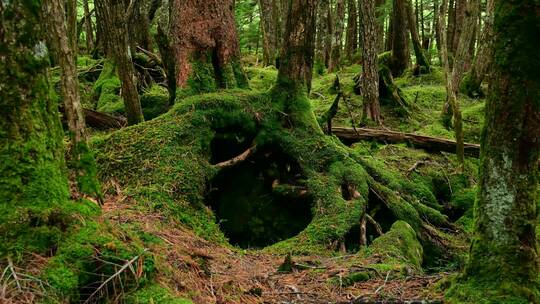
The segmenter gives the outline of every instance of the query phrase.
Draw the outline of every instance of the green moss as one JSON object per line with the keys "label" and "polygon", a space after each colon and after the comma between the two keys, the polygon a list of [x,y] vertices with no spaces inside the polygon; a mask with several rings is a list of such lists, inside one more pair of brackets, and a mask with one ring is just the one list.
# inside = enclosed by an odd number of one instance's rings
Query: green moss
{"label": "green moss", "polygon": [[97,100],[97,104],[96,107],[98,111],[113,114],[113,113],[120,114],[125,113],[123,101],[119,95],[121,86],[120,80],[116,74],[116,69],[113,63],[109,61],[104,61],[103,69],[98,79],[95,83],[93,89],[93,94]]}
{"label": "green moss", "polygon": [[143,93],[140,98],[141,104],[142,109],[145,120],[151,120],[164,113],[169,109],[169,98],[167,89],[157,85],[152,85],[148,91]]}
{"label": "green moss", "polygon": [[74,171],[78,189],[83,193],[102,199],[101,186],[97,178],[97,169],[93,152],[91,151],[86,143],[82,142],[71,148],[73,149],[70,162],[70,168]]}
{"label": "green moss", "polygon": [[422,247],[416,236],[416,233],[410,225],[403,221],[397,221],[392,226],[389,232],[374,240],[370,247],[371,254],[382,256],[384,260],[394,263],[409,265],[417,270],[421,270],[423,251]]}
{"label": "green moss", "polygon": [[353,272],[344,277],[335,277],[329,280],[332,285],[336,285],[340,287],[348,287],[353,285],[358,282],[363,282],[367,281],[371,278],[371,274],[368,272]]}
{"label": "green moss", "polygon": [[154,283],[147,286],[129,295],[125,299],[125,304],[158,304],[156,303],[164,304],[189,304],[194,303],[187,299],[179,297],[173,296],[171,292],[167,289],[159,285]]}

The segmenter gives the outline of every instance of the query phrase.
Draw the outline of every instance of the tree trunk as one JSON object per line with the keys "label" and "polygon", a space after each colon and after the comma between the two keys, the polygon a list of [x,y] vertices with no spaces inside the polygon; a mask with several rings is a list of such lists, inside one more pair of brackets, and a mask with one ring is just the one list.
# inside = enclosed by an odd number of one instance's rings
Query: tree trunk
{"label": "tree trunk", "polygon": [[[378,43],[377,48],[377,54],[379,54],[385,51],[385,36],[384,32],[385,28],[385,22],[383,14],[381,7],[385,4],[385,0],[375,0],[375,9],[376,23],[377,39]],[[391,31],[388,31],[387,35],[391,35]],[[390,51],[390,48],[386,49]]]}
{"label": "tree trunk", "polygon": [[233,11],[234,7],[232,0],[186,0],[184,1],[174,1],[171,17],[171,27],[172,41],[177,63],[177,83],[180,88],[188,87],[196,92],[213,91],[217,89],[239,87],[244,88],[248,87],[247,79],[240,62],[240,51]]}
{"label": "tree trunk", "polygon": [[44,3],[45,12],[47,23],[47,32],[49,36],[49,40],[55,45],[56,57],[62,72],[61,75],[61,87],[63,100],[68,127],[74,146],[76,146],[82,143],[86,144],[85,120],[84,119],[83,109],[80,101],[78,77],[77,76],[77,68],[75,62],[75,55],[71,46],[67,32],[64,4],[64,0],[46,0]]}
{"label": "tree trunk", "polygon": [[[470,0],[465,13],[466,18],[464,19],[463,30],[460,31],[460,37],[458,47],[454,59],[453,68],[451,72],[447,77],[447,104],[443,110],[443,115],[448,117],[453,114],[454,120],[454,126],[458,148],[457,154],[458,160],[463,168],[464,163],[463,140],[463,132],[461,112],[458,98],[459,88],[463,75],[465,67],[465,62],[471,41],[473,37],[475,24],[477,23],[477,18],[480,4],[480,0]],[[447,111],[451,107],[453,111]]]}
{"label": "tree trunk", "polygon": [[485,131],[482,138],[482,162],[478,198],[475,207],[475,234],[471,245],[470,256],[464,275],[451,290],[450,297],[453,303],[477,303],[482,301],[492,303],[540,303],[538,280],[539,273],[538,254],[535,232],[539,188],[540,124],[540,81],[538,75],[540,68],[540,45],[538,25],[538,2],[533,0],[515,1],[511,2],[496,0],[494,22],[494,61],[492,65],[492,75],[486,109]]}
{"label": "tree trunk", "polygon": [[412,3],[408,0],[406,4],[407,13],[408,25],[410,32],[416,59],[416,63],[418,71],[415,74],[429,73],[430,69],[429,63],[426,57],[422,47],[420,39],[414,19],[412,7]]}
{"label": "tree trunk", "polygon": [[379,86],[378,62],[377,49],[377,34],[375,26],[375,6],[373,1],[369,0],[361,0],[359,4],[361,9],[362,39],[362,48],[363,52],[362,61],[362,71],[361,82],[363,101],[363,115],[365,119],[368,118],[379,124],[380,122]]}
{"label": "tree trunk", "polygon": [[314,53],[314,48],[316,17],[316,0],[290,0],[286,23],[282,52],[280,57],[281,61],[277,81],[277,87],[283,87],[298,93],[307,91],[308,93],[311,88],[312,73]]}
{"label": "tree trunk", "polygon": [[334,26],[332,36],[332,40],[331,55],[329,69],[332,72],[334,72],[340,68],[342,48],[342,41],[344,29],[345,7],[345,0],[336,0],[336,6],[333,18],[334,22]]}
{"label": "tree trunk", "polygon": [[1,114],[0,125],[0,207],[2,211],[0,215],[0,255],[19,254],[30,248],[38,247],[45,251],[54,246],[60,231],[65,223],[63,219],[65,212],[62,208],[68,203],[69,194],[67,177],[64,168],[63,133],[59,118],[57,105],[51,97],[49,83],[46,77],[48,64],[47,50],[42,40],[44,20],[41,15],[40,2],[24,1],[5,1],[0,4],[0,83],[0,110]]}
{"label": "tree trunk", "polygon": [[87,53],[90,53],[94,48],[94,36],[92,22],[90,15],[90,11],[89,7],[88,0],[83,0],[84,18],[84,26],[85,30],[86,42]]}
{"label": "tree trunk", "polygon": [[96,10],[100,12],[101,17],[102,15],[103,28],[106,29],[105,36],[108,42],[109,50],[111,54],[109,54],[114,60],[121,83],[121,95],[124,101],[127,119],[130,126],[144,121],[142,110],[136,85],[136,80],[128,39],[127,22],[130,18],[122,0],[95,0]]}
{"label": "tree trunk", "polygon": [[347,0],[348,16],[347,22],[346,41],[346,47],[345,45],[346,56],[349,61],[350,62],[358,48],[358,12],[356,2],[356,0]]}
{"label": "tree trunk", "polygon": [[130,10],[128,13],[129,17],[128,19],[129,27],[128,25],[129,45],[130,45],[132,54],[133,54],[137,51],[137,47],[140,47],[146,50],[152,50],[152,45],[150,31],[150,26],[148,16],[143,6],[144,2],[140,0],[136,1],[133,1],[128,8]]}
{"label": "tree trunk", "polygon": [[470,72],[464,76],[461,86],[462,93],[463,92],[471,97],[479,96],[483,98],[484,94],[481,89],[482,82],[492,63],[493,57],[493,24],[494,4],[494,0],[487,0],[487,15],[485,20],[481,38],[480,40],[478,53],[475,59]]}
{"label": "tree trunk", "polygon": [[77,0],[66,0],[66,6],[67,36],[70,44],[70,48],[73,50],[73,54],[76,55],[78,51],[77,38]]}
{"label": "tree trunk", "polygon": [[392,27],[392,59],[390,64],[390,68],[394,77],[400,77],[409,65],[410,56],[408,44],[407,15],[406,0],[393,0]]}
{"label": "tree trunk", "polygon": [[276,65],[277,56],[279,51],[278,42],[279,35],[278,34],[279,29],[278,24],[279,23],[278,8],[279,5],[276,0],[259,0],[260,13],[263,45],[263,65],[266,66],[272,65]]}
{"label": "tree trunk", "polygon": [[447,15],[444,16],[444,18],[447,18],[446,38],[447,43],[446,41],[447,53],[448,51],[450,58],[450,62],[449,60],[450,67],[452,67],[453,49],[453,43],[455,34],[456,18],[456,11],[455,7],[456,5],[456,1],[460,1],[458,0],[449,0],[448,2]]}

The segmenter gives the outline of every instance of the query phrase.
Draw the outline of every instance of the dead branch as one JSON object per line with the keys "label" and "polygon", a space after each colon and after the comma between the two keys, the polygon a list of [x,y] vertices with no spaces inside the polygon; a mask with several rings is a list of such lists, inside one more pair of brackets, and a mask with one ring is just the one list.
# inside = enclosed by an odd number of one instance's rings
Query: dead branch
{"label": "dead branch", "polygon": [[244,161],[255,152],[256,148],[256,145],[253,145],[245,151],[239,155],[233,158],[228,160],[214,165],[214,167],[222,169],[234,166],[239,163]]}

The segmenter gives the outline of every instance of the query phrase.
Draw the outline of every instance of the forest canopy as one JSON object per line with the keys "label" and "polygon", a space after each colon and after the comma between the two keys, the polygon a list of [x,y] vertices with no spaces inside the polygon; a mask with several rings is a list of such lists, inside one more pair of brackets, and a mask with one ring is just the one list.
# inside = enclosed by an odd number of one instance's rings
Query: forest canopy
{"label": "forest canopy", "polygon": [[90,0],[0,0],[0,303],[124,303],[131,304],[259,303],[540,303],[539,213],[540,125],[540,4],[535,0]]}

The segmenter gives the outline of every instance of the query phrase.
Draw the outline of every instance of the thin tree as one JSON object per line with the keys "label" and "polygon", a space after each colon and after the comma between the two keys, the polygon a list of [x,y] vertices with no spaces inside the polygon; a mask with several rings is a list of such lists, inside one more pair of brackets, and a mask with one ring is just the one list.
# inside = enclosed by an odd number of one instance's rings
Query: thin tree
{"label": "thin tree", "polygon": [[86,43],[87,53],[91,52],[94,48],[94,35],[92,21],[90,15],[91,17],[91,12],[90,12],[88,0],[83,0],[84,18],[85,35],[86,39]]}
{"label": "thin tree", "polygon": [[144,120],[138,92],[136,86],[136,79],[131,55],[134,50],[130,50],[128,39],[127,23],[131,14],[132,7],[125,7],[123,0],[95,0],[96,8],[99,14],[104,36],[106,40],[106,49],[114,60],[121,83],[121,94],[125,106],[128,124],[133,125],[141,122]]}
{"label": "thin tree", "polygon": [[360,5],[362,32],[361,31],[362,43],[362,70],[361,83],[363,99],[363,108],[364,118],[368,118],[379,124],[380,122],[379,86],[379,80],[377,56],[378,37],[375,24],[376,24],[375,5],[373,1],[367,0],[361,0],[359,4]]}
{"label": "thin tree", "polygon": [[342,42],[343,38],[344,27],[345,11],[345,0],[336,0],[335,10],[333,16],[334,24],[332,36],[331,56],[330,60],[329,69],[332,72],[337,70],[340,68],[341,60],[341,56],[343,44]]}
{"label": "thin tree", "polygon": [[347,0],[347,10],[348,14],[347,21],[346,40],[345,51],[347,59],[350,61],[358,48],[358,28],[359,30],[358,23],[358,19],[357,0]]}
{"label": "thin tree", "polygon": [[414,51],[416,59],[416,63],[418,71],[417,70],[418,74],[423,73],[429,73],[430,69],[429,63],[423,49],[418,32],[415,20],[413,13],[412,4],[410,0],[407,0],[406,6],[408,25],[410,32]]}
{"label": "thin tree", "polygon": [[277,59],[279,51],[279,37],[280,39],[279,31],[279,3],[275,0],[259,0],[259,4],[261,20],[263,55],[263,66],[277,65]]}
{"label": "thin tree", "polygon": [[463,275],[448,294],[450,303],[540,303],[538,251],[535,233],[537,222],[537,205],[539,194],[540,122],[540,78],[538,72],[540,68],[540,31],[538,27],[538,0],[511,1],[495,0],[494,31],[494,60],[491,68],[492,74],[486,108],[484,132],[482,138],[481,173],[477,202],[475,206],[475,232],[470,251],[470,257]]}

